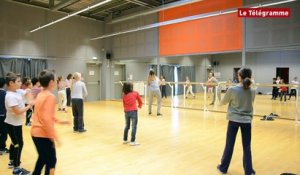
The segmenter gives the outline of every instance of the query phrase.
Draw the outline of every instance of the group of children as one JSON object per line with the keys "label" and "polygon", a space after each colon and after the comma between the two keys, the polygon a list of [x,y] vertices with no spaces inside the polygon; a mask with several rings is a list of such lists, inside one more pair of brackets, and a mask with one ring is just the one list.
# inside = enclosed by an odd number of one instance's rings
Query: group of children
{"label": "group of children", "polygon": [[[288,91],[289,87],[288,87],[284,85],[285,83],[284,79],[282,79],[278,76],[277,78],[273,78],[273,84],[278,86],[273,86],[272,93],[272,100],[276,100],[277,97],[279,97],[281,102],[283,99],[284,96],[284,102],[286,102],[286,96],[288,95]],[[291,87],[290,88],[291,90],[289,96],[289,101],[291,98],[291,96],[295,96],[296,99],[296,88],[298,88],[293,86]],[[295,76],[293,81],[291,81],[291,84],[296,86],[299,85],[298,78],[296,77]],[[280,84],[282,86],[279,86]]]}
{"label": "group of children", "polygon": [[[66,111],[66,90],[67,86],[63,82],[62,84],[63,78],[59,77],[57,82],[56,80],[54,72],[45,70],[40,73],[38,78],[32,78],[32,80],[25,78],[21,82],[21,76],[11,72],[6,74],[6,78],[0,78],[0,155],[9,153],[9,160],[8,167],[13,168],[12,175],[25,175],[32,174],[27,170],[21,167],[21,156],[23,145],[23,135],[22,126],[26,117],[26,125],[31,127],[31,135],[37,151],[38,153],[38,158],[32,175],[40,175],[43,168],[45,165],[45,175],[49,174],[54,175],[56,162],[55,142],[59,142],[58,137],[54,129],[54,123],[65,124],[69,124],[69,121],[62,121],[55,117],[57,100],[53,92],[58,86],[59,107],[58,110]],[[72,90],[70,94],[72,98],[72,108],[74,119],[74,131],[79,133],[86,132],[83,120],[83,100],[87,93],[85,85],[81,80],[81,74],[76,72],[72,81]],[[7,135],[11,138],[11,144],[8,150],[6,146]],[[29,121],[32,115],[32,123]]]}

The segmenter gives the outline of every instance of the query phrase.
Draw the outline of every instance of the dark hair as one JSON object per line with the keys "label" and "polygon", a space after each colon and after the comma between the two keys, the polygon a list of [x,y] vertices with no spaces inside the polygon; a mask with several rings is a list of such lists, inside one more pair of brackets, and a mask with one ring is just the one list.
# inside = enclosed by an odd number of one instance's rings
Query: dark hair
{"label": "dark hair", "polygon": [[150,76],[155,75],[155,74],[154,70],[150,70],[149,74]]}
{"label": "dark hair", "polygon": [[55,80],[55,76],[53,72],[48,70],[42,70],[44,71],[40,72],[39,77],[39,81],[42,87],[47,88],[49,85],[49,83],[52,79],[53,81]]}
{"label": "dark hair", "polygon": [[133,84],[131,83],[124,83],[123,86],[123,93],[126,94],[127,94],[133,91]]}
{"label": "dark hair", "polygon": [[6,74],[5,81],[6,85],[9,86],[9,82],[13,81],[11,82],[13,82],[17,81],[15,80],[20,77],[21,76],[19,76],[16,74],[12,72],[10,72]]}
{"label": "dark hair", "polygon": [[276,81],[276,78],[274,76],[273,81]]}
{"label": "dark hair", "polygon": [[39,82],[38,78],[34,77],[31,79],[31,81],[34,87],[34,84],[35,86],[37,82]]}
{"label": "dark hair", "polygon": [[31,84],[32,84],[31,80],[29,79],[23,84],[27,87]]}
{"label": "dark hair", "polygon": [[214,72],[209,72],[213,75],[211,76],[214,76]]}
{"label": "dark hair", "polygon": [[0,78],[0,88],[3,88],[5,84],[5,78],[1,77]]}
{"label": "dark hair", "polygon": [[250,89],[250,85],[252,84],[251,78],[252,74],[252,70],[249,68],[241,68],[238,72],[238,73],[242,80],[242,82],[244,89]]}
{"label": "dark hair", "polygon": [[70,80],[71,79],[73,75],[70,73],[69,75],[68,73],[67,79]]}
{"label": "dark hair", "polygon": [[22,85],[27,83],[28,80],[31,80],[27,77],[23,77],[22,80]]}
{"label": "dark hair", "polygon": [[62,76],[58,76],[57,79],[57,83],[58,83],[62,80]]}

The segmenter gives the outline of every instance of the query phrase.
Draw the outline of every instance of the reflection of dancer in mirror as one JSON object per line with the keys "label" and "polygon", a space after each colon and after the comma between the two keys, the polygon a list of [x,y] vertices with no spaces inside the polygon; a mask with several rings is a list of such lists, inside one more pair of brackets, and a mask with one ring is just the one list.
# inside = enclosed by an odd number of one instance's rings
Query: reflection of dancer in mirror
{"label": "reflection of dancer in mirror", "polygon": [[255,90],[251,88],[252,81],[251,80],[252,71],[248,68],[241,68],[238,73],[238,78],[240,83],[236,86],[229,88],[224,97],[220,103],[222,105],[228,104],[227,119],[229,120],[227,128],[226,142],[224,152],[221,160],[221,164],[217,166],[220,173],[226,174],[229,167],[234,149],[234,146],[238,130],[241,128],[242,141],[243,149],[243,164],[245,175],[255,175],[255,171],[253,170],[251,148],[251,133],[253,114],[253,103],[255,96]]}
{"label": "reflection of dancer in mirror", "polygon": [[[219,101],[221,100],[221,96],[220,89],[219,87],[217,91],[216,89],[217,85],[212,85],[213,87],[213,100],[211,104],[209,105],[214,105],[216,97],[216,94],[218,99]],[[218,80],[214,77],[214,73],[212,72],[210,72],[209,75],[209,77],[208,77],[210,81],[210,83],[218,84]]]}
{"label": "reflection of dancer in mirror", "polygon": [[[208,97],[209,99],[213,93],[213,86],[211,85],[207,85],[207,91],[208,95],[207,93]],[[208,77],[208,79],[207,83],[212,83],[212,79]]]}
{"label": "reflection of dancer in mirror", "polygon": [[165,76],[161,75],[160,81],[161,89],[161,93],[163,99],[163,97],[167,98],[166,89]]}
{"label": "reflection of dancer in mirror", "polygon": [[161,94],[159,86],[159,80],[157,76],[156,76],[154,71],[152,70],[150,70],[148,77],[148,81],[147,81],[149,93],[148,110],[150,116],[152,113],[152,109],[153,97],[156,96],[157,98],[157,116],[161,116],[162,114],[160,113],[161,105]]}
{"label": "reflection of dancer in mirror", "polygon": [[295,96],[295,100],[296,98],[296,93],[297,85],[299,85],[298,78],[296,77],[295,76],[293,81],[291,81],[292,86],[293,85],[295,85],[291,87],[291,91],[289,95],[289,99],[288,100],[292,99],[291,98],[291,96]]}
{"label": "reflection of dancer in mirror", "polygon": [[186,76],[186,85],[185,83],[186,87],[186,97],[187,99],[189,92],[193,97],[194,99],[195,97],[195,96],[193,92],[193,88],[191,84],[188,76]]}

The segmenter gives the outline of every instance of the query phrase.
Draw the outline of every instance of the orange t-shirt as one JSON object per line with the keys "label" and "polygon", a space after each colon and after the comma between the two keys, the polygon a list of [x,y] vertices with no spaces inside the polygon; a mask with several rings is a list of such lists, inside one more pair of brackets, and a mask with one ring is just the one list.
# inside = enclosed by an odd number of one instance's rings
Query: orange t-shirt
{"label": "orange t-shirt", "polygon": [[55,131],[54,124],[56,120],[55,113],[56,98],[51,92],[47,90],[43,90],[37,96],[34,110],[33,119],[31,130],[31,135],[34,137],[51,138],[49,139],[57,140],[57,136]]}

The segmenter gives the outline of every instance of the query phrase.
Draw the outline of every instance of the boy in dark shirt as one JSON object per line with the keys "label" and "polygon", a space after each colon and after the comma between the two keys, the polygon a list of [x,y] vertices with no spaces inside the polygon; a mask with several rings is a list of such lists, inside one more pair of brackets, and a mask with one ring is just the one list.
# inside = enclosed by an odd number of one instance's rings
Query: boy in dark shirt
{"label": "boy in dark shirt", "polygon": [[7,148],[6,147],[7,133],[4,121],[6,117],[5,99],[6,92],[4,88],[5,83],[5,79],[1,77],[0,80],[0,155],[5,154],[9,152]]}

